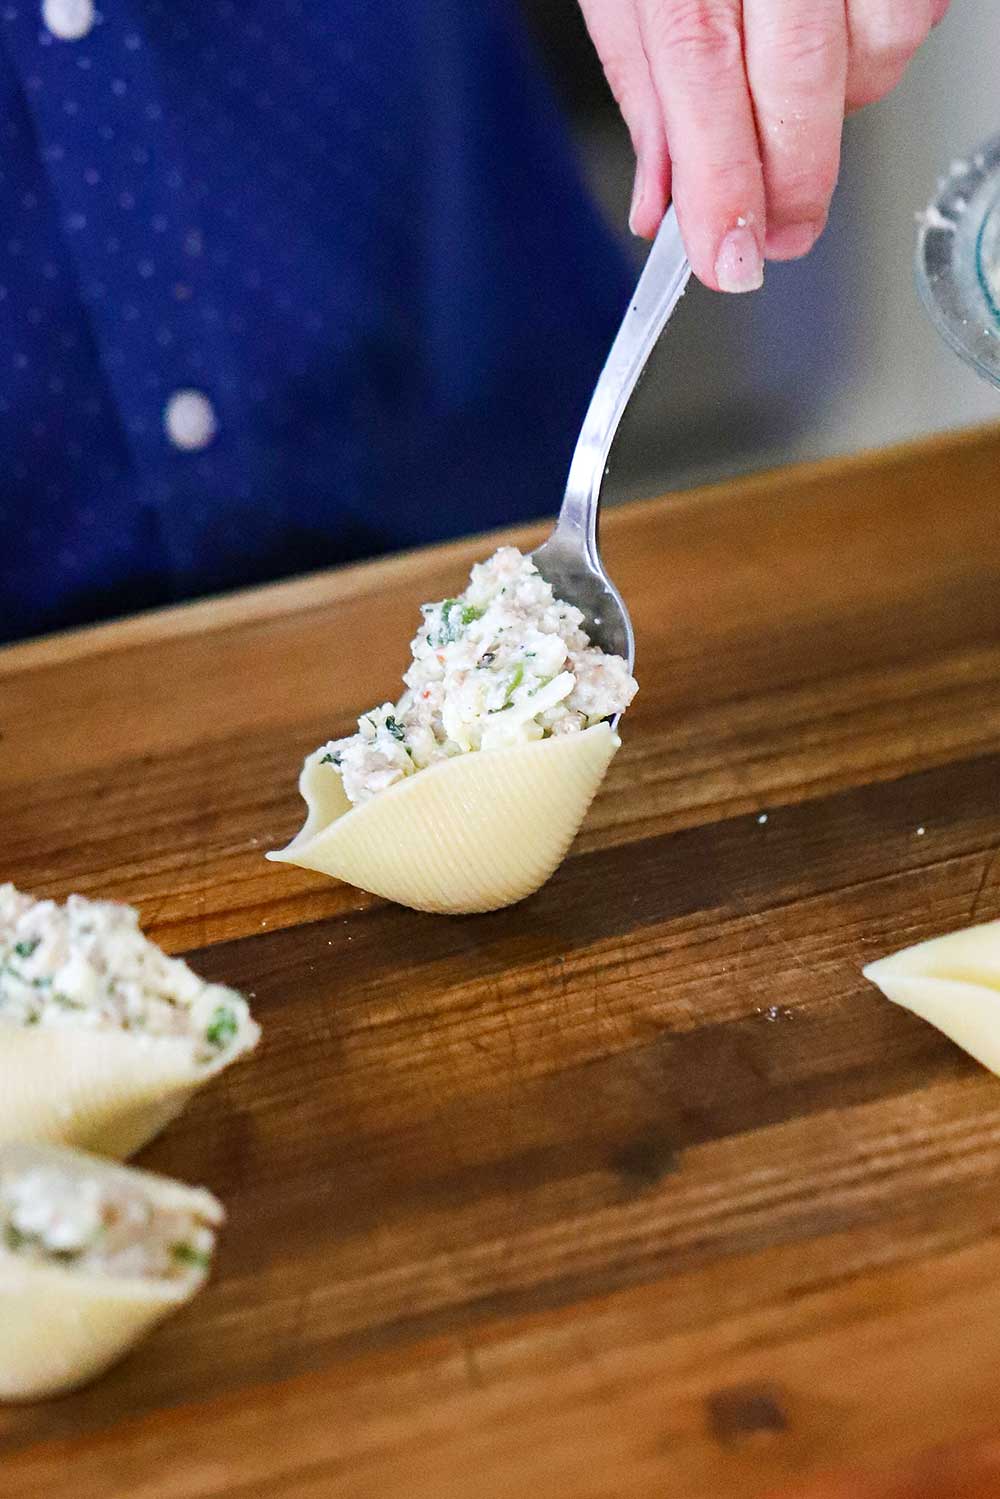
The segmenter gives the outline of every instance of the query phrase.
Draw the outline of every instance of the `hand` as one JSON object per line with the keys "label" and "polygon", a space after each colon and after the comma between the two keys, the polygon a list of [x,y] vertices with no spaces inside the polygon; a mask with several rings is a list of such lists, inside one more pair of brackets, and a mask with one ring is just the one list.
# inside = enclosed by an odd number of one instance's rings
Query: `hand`
{"label": "hand", "polygon": [[764,259],[787,260],[806,254],[823,229],[839,170],[841,133],[845,113],[882,98],[898,83],[912,57],[948,9],[949,0],[580,0],[585,19],[634,143],[637,167],[630,224],[636,234],[653,236],[672,193],[694,271],[707,286],[729,292],[750,291],[761,285]]}

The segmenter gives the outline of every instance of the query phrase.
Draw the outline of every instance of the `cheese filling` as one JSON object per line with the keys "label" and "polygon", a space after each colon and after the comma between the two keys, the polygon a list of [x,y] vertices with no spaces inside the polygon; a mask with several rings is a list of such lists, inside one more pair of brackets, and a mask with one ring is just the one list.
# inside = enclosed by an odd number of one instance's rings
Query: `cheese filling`
{"label": "cheese filling", "polygon": [[206,1065],[252,1046],[258,1033],[243,996],[224,986],[202,982],[182,960],[168,957],[140,932],[138,913],[129,906],[71,895],[64,905],[36,900],[8,884],[0,886],[0,1022],[20,1026],[114,1028],[151,1037],[175,1037],[191,1042],[195,1060]]}
{"label": "cheese filling", "polygon": [[356,734],[327,744],[321,761],[341,776],[345,793],[353,803],[361,803],[421,769],[461,753],[506,748],[556,735],[577,733],[626,709],[638,689],[625,660],[594,647],[581,627],[584,616],[576,607],[558,600],[531,560],[512,547],[503,547],[490,560],[473,566],[469,586],[459,597],[423,606],[424,624],[410,645],[414,660],[404,675],[407,690],[395,705],[387,703],[361,716]]}
{"label": "cheese filling", "polygon": [[189,1209],[156,1205],[137,1182],[122,1183],[63,1166],[34,1165],[0,1169],[0,1241],[7,1252],[28,1260],[70,1266],[91,1274],[128,1278],[179,1280],[201,1278],[210,1266],[216,1235],[208,1219]]}

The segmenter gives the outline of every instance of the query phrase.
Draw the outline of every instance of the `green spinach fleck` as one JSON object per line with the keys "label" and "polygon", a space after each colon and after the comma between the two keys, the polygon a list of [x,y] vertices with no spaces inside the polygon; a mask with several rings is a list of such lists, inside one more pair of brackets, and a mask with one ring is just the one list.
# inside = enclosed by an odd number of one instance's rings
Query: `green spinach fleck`
{"label": "green spinach fleck", "polygon": [[431,631],[428,635],[428,641],[432,646],[439,647],[454,643],[468,626],[483,615],[484,610],[468,604],[463,604],[461,599],[445,599],[441,605],[440,622],[436,631]]}
{"label": "green spinach fleck", "polygon": [[221,1050],[230,1042],[237,1033],[238,1025],[236,1014],[231,1007],[224,1005],[218,1005],[214,1012],[205,1033],[206,1039],[209,1045]]}
{"label": "green spinach fleck", "polygon": [[513,703],[513,698],[514,694],[523,681],[524,673],[524,668],[523,663],[519,662],[513,670],[505,695],[504,708],[509,708]]}
{"label": "green spinach fleck", "polygon": [[199,1250],[186,1241],[178,1241],[171,1246],[171,1253],[174,1259],[180,1264],[204,1269],[208,1269],[212,1260],[209,1254]]}

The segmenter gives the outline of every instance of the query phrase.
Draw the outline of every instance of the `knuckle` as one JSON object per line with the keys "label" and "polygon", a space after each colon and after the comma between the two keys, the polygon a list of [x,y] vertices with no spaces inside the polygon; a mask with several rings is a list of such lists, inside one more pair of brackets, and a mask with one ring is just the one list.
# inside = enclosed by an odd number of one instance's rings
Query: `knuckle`
{"label": "knuckle", "polygon": [[836,39],[826,27],[804,18],[785,26],[774,36],[770,50],[770,64],[791,86],[811,91],[828,89],[841,85],[843,77],[843,47],[836,44]]}
{"label": "knuckle", "polygon": [[742,68],[743,48],[742,31],[738,9],[724,0],[658,0],[648,8],[646,24],[648,40],[654,49],[670,57],[675,66],[698,75],[727,73]]}

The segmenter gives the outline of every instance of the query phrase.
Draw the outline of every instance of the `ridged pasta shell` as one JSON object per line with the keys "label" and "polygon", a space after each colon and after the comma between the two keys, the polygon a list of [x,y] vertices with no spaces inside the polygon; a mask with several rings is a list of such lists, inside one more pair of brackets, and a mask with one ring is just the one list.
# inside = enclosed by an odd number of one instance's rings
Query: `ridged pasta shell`
{"label": "ridged pasta shell", "polygon": [[287,848],[267,856],[332,876],[417,910],[451,914],[482,912],[513,904],[536,891],[549,878],[564,857],[621,742],[607,723],[600,723],[579,734],[553,737],[509,749],[467,753],[429,767],[352,808],[335,771],[321,763],[322,750],[307,758],[299,784],[309,812],[302,830]]}
{"label": "ridged pasta shell", "polygon": [[234,1045],[208,1065],[195,1062],[190,1045],[175,1037],[144,1035],[106,1027],[60,1026],[23,1027],[0,1022],[0,1145],[13,1140],[61,1143],[122,1160],[137,1151],[181,1111],[194,1091],[223,1067],[256,1044],[260,1032],[254,1022],[244,1019]]}
{"label": "ridged pasta shell", "polygon": [[993,921],[915,945],[865,967],[863,974],[891,1000],[927,1020],[993,1072],[1000,1074],[1000,921]]}
{"label": "ridged pasta shell", "polygon": [[[205,1279],[205,1273],[195,1271],[183,1280],[129,1279],[89,1274],[71,1266],[34,1263],[0,1245],[0,1401],[36,1400],[64,1392],[92,1380],[119,1360],[153,1327],[191,1299]],[[0,1147],[0,1167],[77,1163],[90,1175],[115,1176],[141,1183],[158,1204],[192,1210],[216,1226],[224,1221],[223,1207],[209,1192],[63,1149],[15,1144]]]}

